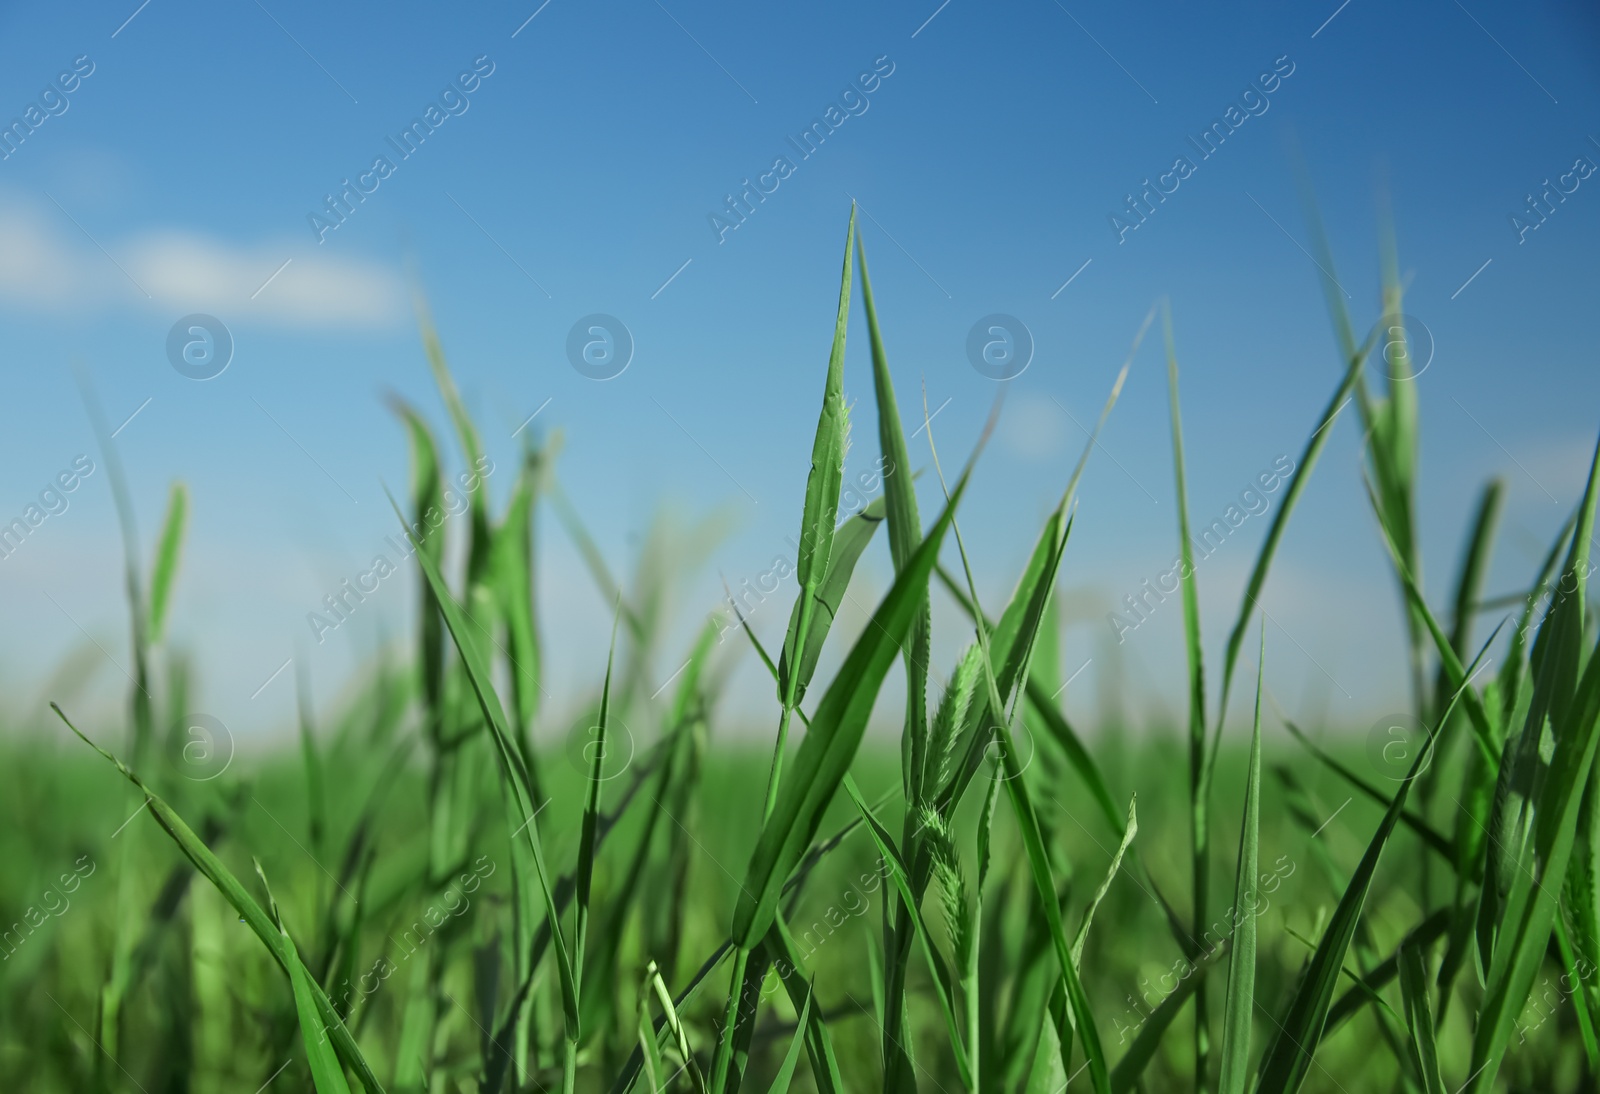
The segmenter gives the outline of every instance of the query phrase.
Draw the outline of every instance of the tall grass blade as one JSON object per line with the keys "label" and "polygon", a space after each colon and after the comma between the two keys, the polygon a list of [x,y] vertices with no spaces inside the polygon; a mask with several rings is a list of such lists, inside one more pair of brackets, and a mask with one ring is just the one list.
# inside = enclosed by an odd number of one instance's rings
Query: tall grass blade
{"label": "tall grass blade", "polygon": [[1256,908],[1260,822],[1261,702],[1264,674],[1264,619],[1261,649],[1244,809],[1240,837],[1234,903],[1237,926],[1234,930],[1224,1008],[1218,1094],[1244,1094],[1248,1085],[1251,1032],[1253,1025],[1257,933]]}

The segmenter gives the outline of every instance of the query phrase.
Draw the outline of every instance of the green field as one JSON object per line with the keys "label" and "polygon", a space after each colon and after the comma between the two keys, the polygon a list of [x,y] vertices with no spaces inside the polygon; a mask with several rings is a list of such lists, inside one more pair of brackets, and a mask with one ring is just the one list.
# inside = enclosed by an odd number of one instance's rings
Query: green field
{"label": "green field", "polygon": [[[1600,1017],[1600,667],[1587,595],[1597,476],[1522,595],[1497,604],[1483,590],[1503,489],[1492,481],[1461,525],[1460,563],[1446,602],[1429,603],[1417,589],[1417,404],[1404,345],[1364,343],[1330,294],[1338,362],[1270,523],[1223,648],[1201,650],[1194,566],[1181,567],[1189,700],[1183,722],[1136,740],[1063,709],[1060,597],[1080,474],[1097,474],[1092,440],[1043,526],[1014,529],[1035,546],[1007,601],[978,604],[958,517],[975,453],[911,451],[852,215],[807,487],[796,499],[799,591],[781,649],[710,620],[691,647],[662,653],[685,667],[658,697],[642,666],[664,642],[663,572],[621,582],[587,549],[594,582],[617,608],[612,662],[593,665],[587,710],[546,709],[540,656],[564,624],[536,613],[534,510],[554,498],[553,445],[529,439],[504,508],[443,469],[476,466],[482,448],[428,320],[421,332],[449,418],[443,429],[397,402],[413,463],[396,511],[417,542],[400,578],[423,590],[418,631],[346,685],[337,706],[300,712],[299,747],[249,756],[189,716],[191,661],[165,642],[172,588],[181,581],[187,494],[176,485],[159,537],[126,548],[134,678],[122,719],[99,725],[78,715],[63,688],[60,718],[0,742],[0,1091],[79,1092],[832,1091],[1557,1091],[1596,1089]],[[1370,504],[1394,567],[1394,629],[1405,635],[1414,716],[1367,738],[1317,724],[1261,740],[1261,670],[1269,686],[1275,654],[1254,606],[1313,475],[1336,415],[1359,415]],[[896,577],[858,636],[828,632],[863,551],[887,552]],[[731,726],[721,711],[733,646],[772,671],[771,723]],[[1155,311],[1146,328],[1166,349],[1179,514],[1170,544],[1189,558],[1176,335]],[[847,409],[841,376],[850,309],[867,312],[875,397]],[[840,501],[846,438],[884,458],[882,496],[848,517]],[[930,603],[957,604],[969,646],[956,664],[930,664]],[[865,735],[874,706],[904,728],[896,749]],[[120,510],[129,506],[114,447],[101,445]],[[1399,279],[1389,278],[1379,329],[1401,314]],[[468,520],[429,520],[464,487]],[[562,502],[562,518],[585,545],[580,516]]]}

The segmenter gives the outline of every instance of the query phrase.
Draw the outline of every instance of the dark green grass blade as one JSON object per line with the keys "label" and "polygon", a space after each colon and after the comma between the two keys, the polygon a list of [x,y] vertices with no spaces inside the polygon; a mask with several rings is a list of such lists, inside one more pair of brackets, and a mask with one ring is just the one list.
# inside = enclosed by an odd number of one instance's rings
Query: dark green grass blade
{"label": "dark green grass blade", "polygon": [[[1392,799],[1381,790],[1362,778],[1345,765],[1322,750],[1294,723],[1285,719],[1284,724],[1291,734],[1316,758],[1376,803],[1387,807]],[[1451,842],[1414,811],[1408,809],[1402,815],[1402,821],[1431,849],[1453,864],[1454,852]]]}
{"label": "dark green grass blade", "polygon": [[[795,681],[795,700],[800,702],[814,673],[822,649],[859,558],[871,541],[885,514],[885,498],[879,497],[842,525],[836,533],[826,573],[814,596],[805,643]],[[802,603],[798,598],[793,607],[781,657],[786,657],[796,641],[801,622]],[[780,687],[788,674],[787,663],[779,661]]]}
{"label": "dark green grass blade", "polygon": [[913,563],[901,572],[850,652],[818,706],[769,821],[763,826],[735,911],[732,935],[738,945],[749,948],[770,928],[784,877],[799,863],[858,748],[875,698],[892,660],[909,628],[966,483],[969,470],[957,485],[943,514],[913,557]]}
{"label": "dark green grass blade", "polygon": [[576,876],[576,895],[572,958],[575,977],[581,977],[588,929],[589,907],[595,857],[598,848],[597,833],[600,815],[603,766],[605,762],[610,718],[612,675],[620,610],[620,600],[614,619],[597,727],[588,777],[581,829]]}
{"label": "dark green grass blade", "polygon": [[1223,1015],[1223,1030],[1220,1054],[1219,1094],[1244,1094],[1250,1075],[1249,1062],[1254,1003],[1257,926],[1255,913],[1260,821],[1261,703],[1264,670],[1264,619],[1262,629],[1262,653],[1258,666],[1258,682],[1233,906],[1240,919],[1232,937],[1232,948]]}
{"label": "dark green grass blade", "polygon": [[419,548],[415,553],[442,612],[447,628],[457,648],[494,743],[507,793],[513,832],[525,833],[550,927],[561,990],[563,1012],[568,1041],[578,1040],[580,1023],[576,982],[566,944],[559,926],[559,916],[543,854],[536,821],[529,777],[508,731],[507,720],[494,687],[487,662],[482,655],[467,618],[448,589],[434,559]]}
{"label": "dark green grass blade", "polygon": [[795,1032],[791,1040],[791,1044],[779,1069],[768,1089],[768,1094],[787,1094],[794,1073],[805,1044],[805,1036],[814,999],[814,985],[807,985],[805,1002],[799,1014]]}
{"label": "dark green grass blade", "polygon": [[[1458,656],[1464,656],[1471,642],[1472,629],[1492,554],[1495,535],[1504,494],[1504,481],[1497,478],[1491,480],[1485,487],[1479,501],[1464,550],[1456,583],[1450,632],[1452,645]],[[1452,690],[1447,676],[1441,668],[1435,684],[1434,710],[1442,710]],[[1436,774],[1431,768],[1429,775]]]}
{"label": "dark green grass blade", "polygon": [[[183,853],[239,913],[288,975],[289,967],[283,937],[278,927],[234,875],[165,801],[150,791],[138,776],[110,753],[86,738],[56,705],[51,706],[72,732],[117,768],[145,798],[146,807]],[[370,1068],[351,1034],[339,1020],[334,1007],[320,987],[310,981],[309,990],[340,1058],[356,1072],[368,1094],[383,1094],[384,1088]]]}
{"label": "dark green grass blade", "polygon": [[1415,945],[1403,945],[1399,951],[1400,979],[1413,1062],[1424,1082],[1426,1094],[1447,1094],[1440,1072],[1436,1039],[1428,993],[1429,985],[1422,952]]}
{"label": "dark green grass blade", "polygon": [[1141,1024],[1134,1039],[1112,1073],[1110,1083],[1111,1094],[1128,1094],[1135,1090],[1145,1069],[1156,1055],[1169,1027],[1211,969],[1231,949],[1226,941],[1198,961],[1186,965],[1191,971],[1186,975],[1180,975],[1179,982]]}
{"label": "dark green grass blade", "polygon": [[[444,682],[444,625],[432,587],[424,575],[420,583],[418,656],[423,697],[429,716],[429,731],[436,743],[443,729],[442,716]],[[443,511],[441,473],[436,443],[427,424],[415,410],[398,398],[390,398],[391,408],[405,423],[411,451],[411,504],[417,526],[426,529],[426,513],[431,510]],[[444,536],[423,535],[419,550],[428,552],[437,566],[441,563],[444,544]]]}
{"label": "dark green grass blade", "polygon": [[[1358,985],[1346,991],[1330,1009],[1323,1037],[1331,1037],[1347,1021],[1378,996],[1378,992],[1396,979],[1399,971],[1399,946],[1396,951],[1365,974]],[[1403,938],[1401,945],[1414,945],[1425,950],[1446,934],[1451,921],[1450,909],[1440,909],[1430,915]]]}
{"label": "dark green grass blade", "polygon": [[187,523],[188,507],[188,491],[182,482],[175,482],[170,489],[168,503],[151,575],[149,601],[148,641],[153,645],[162,641],[173,584],[178,570]]}

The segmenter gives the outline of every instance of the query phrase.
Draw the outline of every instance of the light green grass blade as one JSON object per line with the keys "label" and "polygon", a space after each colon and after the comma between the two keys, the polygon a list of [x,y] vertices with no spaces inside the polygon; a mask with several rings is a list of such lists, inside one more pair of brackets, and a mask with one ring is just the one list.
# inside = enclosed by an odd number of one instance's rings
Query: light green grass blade
{"label": "light green grass blade", "polygon": [[[559,916],[541,846],[528,774],[510,737],[504,710],[494,689],[488,664],[480,651],[469,620],[448,589],[434,559],[420,549],[414,552],[443,614],[447,628],[461,656],[461,660],[493,740],[506,788],[514,845],[522,845],[517,835],[524,832],[548,918],[560,984],[567,1039],[572,1042],[579,1038],[580,1024],[577,989],[569,955],[559,924]],[[395,514],[405,520],[395,504]]]}
{"label": "light green grass blade", "polygon": [[[147,788],[140,778],[113,755],[85,737],[53,702],[51,707],[72,732],[117,768],[144,797],[146,807],[183,853],[239,913],[287,974],[289,965],[282,935],[278,927],[234,875],[165,801]],[[351,1034],[339,1020],[332,1004],[319,986],[310,981],[309,990],[339,1056],[356,1072],[368,1094],[383,1094],[384,1088],[370,1068]]]}
{"label": "light green grass blade", "polygon": [[683,1061],[696,1090],[703,1094],[707,1094],[708,1086],[690,1046],[686,1030],[682,1023],[670,992],[662,978],[655,962],[651,961],[647,968],[647,983],[654,991],[662,1011],[667,1027],[670,1031],[680,1057]]}
{"label": "light green grass blade", "polygon": [[795,1032],[791,1040],[791,1044],[779,1069],[768,1089],[768,1094],[787,1094],[805,1042],[805,1036],[814,999],[814,985],[808,985],[804,1004],[799,1014]]}
{"label": "light green grass blade", "polygon": [[349,1088],[337,1056],[328,1038],[328,1031],[319,1011],[311,979],[290,936],[280,925],[284,956],[292,986],[294,1001],[309,1065],[317,1094],[349,1094]]}
{"label": "light green grass blade", "polygon": [[[822,649],[859,558],[871,541],[885,514],[885,499],[880,496],[843,524],[836,533],[826,571],[813,599],[806,639],[795,681],[795,701],[800,702],[814,673]],[[787,657],[796,642],[801,622],[803,603],[797,599],[792,610],[781,657]],[[779,682],[781,687],[788,674],[787,663],[779,659]]]}
{"label": "light green grass blade", "polygon": [[1261,703],[1264,674],[1264,624],[1263,618],[1261,654],[1258,664],[1258,677],[1244,809],[1239,846],[1234,902],[1235,916],[1240,916],[1234,931],[1224,1007],[1218,1094],[1245,1094],[1250,1076],[1249,1062],[1254,1003],[1257,931],[1256,912],[1260,811]]}
{"label": "light green grass blade", "polygon": [[188,509],[188,490],[182,482],[175,482],[170,489],[168,503],[151,575],[149,601],[148,641],[153,645],[158,644],[162,639],[174,581],[178,570],[187,523]]}
{"label": "light green grass blade", "polygon": [[737,945],[748,948],[761,938],[771,924],[784,877],[799,863],[859,746],[870,712],[887,671],[914,617],[920,592],[924,592],[939,550],[967,482],[970,466],[953,492],[943,514],[886,595],[819,703],[769,822],[764,825],[743,884],[734,917],[732,935]]}
{"label": "light green grass blade", "polygon": [[1400,948],[1400,979],[1413,1064],[1423,1079],[1426,1094],[1448,1094],[1440,1073],[1436,1038],[1428,993],[1429,985],[1422,952],[1414,945],[1405,945]]}
{"label": "light green grass blade", "polygon": [[849,311],[855,228],[855,207],[852,203],[836,318],[821,410],[813,442],[810,472],[807,479],[795,575],[801,591],[797,619],[778,662],[783,675],[778,696],[786,708],[792,707],[799,698],[799,674],[789,675],[787,670],[804,651],[816,609],[814,602],[829,567],[836,531],[836,523],[849,430],[848,412],[843,393],[843,363]]}

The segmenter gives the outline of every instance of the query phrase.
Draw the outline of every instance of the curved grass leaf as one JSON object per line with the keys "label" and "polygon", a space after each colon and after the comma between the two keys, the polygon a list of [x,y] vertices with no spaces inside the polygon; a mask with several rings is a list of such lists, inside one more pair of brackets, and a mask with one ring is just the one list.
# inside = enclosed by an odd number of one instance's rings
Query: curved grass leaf
{"label": "curved grass leaf", "polygon": [[[148,789],[138,776],[113,755],[84,736],[57,705],[52,702],[51,707],[72,732],[117,768],[144,797],[146,807],[183,853],[237,911],[288,975],[290,966],[283,936],[279,928],[233,874],[167,803]],[[338,1055],[357,1075],[368,1094],[384,1094],[384,1089],[321,987],[308,978],[309,991]]]}

